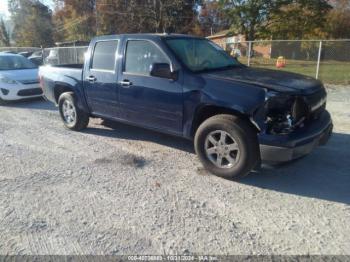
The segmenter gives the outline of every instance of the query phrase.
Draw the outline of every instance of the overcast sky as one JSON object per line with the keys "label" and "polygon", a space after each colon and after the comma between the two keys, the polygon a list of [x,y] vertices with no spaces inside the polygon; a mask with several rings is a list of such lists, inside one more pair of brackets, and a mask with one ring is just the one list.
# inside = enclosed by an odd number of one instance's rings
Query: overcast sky
{"label": "overcast sky", "polygon": [[[0,0],[0,14],[4,14],[3,15],[7,16],[9,15],[8,8],[8,0]],[[53,0],[41,0],[42,3],[52,6],[53,4]]]}
{"label": "overcast sky", "polygon": [[7,11],[8,7],[7,0],[0,0],[0,14],[4,14],[7,15],[8,13],[8,9]]}

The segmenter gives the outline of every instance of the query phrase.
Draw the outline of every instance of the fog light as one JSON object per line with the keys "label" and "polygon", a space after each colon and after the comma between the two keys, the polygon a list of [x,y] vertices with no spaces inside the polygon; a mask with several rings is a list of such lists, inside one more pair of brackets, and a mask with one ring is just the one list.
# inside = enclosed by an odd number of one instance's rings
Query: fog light
{"label": "fog light", "polygon": [[9,91],[9,90],[1,88],[1,90],[3,94],[4,95],[8,95]]}

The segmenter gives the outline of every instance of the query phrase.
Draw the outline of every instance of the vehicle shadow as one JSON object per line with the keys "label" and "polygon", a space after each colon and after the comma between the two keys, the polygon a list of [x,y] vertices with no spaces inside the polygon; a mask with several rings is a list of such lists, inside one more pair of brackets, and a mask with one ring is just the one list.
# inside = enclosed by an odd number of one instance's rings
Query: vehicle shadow
{"label": "vehicle shadow", "polygon": [[254,172],[238,182],[261,188],[307,197],[320,199],[348,204],[350,204],[350,134],[334,133],[326,146],[319,147],[306,157],[288,164],[272,167],[264,167],[257,172]]}
{"label": "vehicle shadow", "polygon": [[17,101],[13,101],[4,103],[2,106],[10,108],[12,107],[15,108],[22,108],[27,109],[42,110],[53,111],[57,111],[57,109],[54,104],[48,101],[47,101],[43,98],[32,98],[30,99],[25,99]]}
{"label": "vehicle shadow", "polygon": [[[276,166],[268,166],[264,165],[261,169],[252,173],[238,182],[248,185],[285,193],[343,203],[350,204],[350,134],[334,133],[327,146],[318,147],[309,155],[297,161],[282,165]],[[184,139],[162,134],[157,132],[116,122],[104,121],[103,125],[109,129],[93,128],[89,128],[84,131],[85,133],[128,140],[133,140],[148,141],[194,154],[193,142]]]}
{"label": "vehicle shadow", "polygon": [[186,139],[180,137],[176,137],[164,134],[159,132],[146,129],[108,120],[103,120],[102,125],[110,129],[90,128],[83,131],[85,133],[91,134],[108,137],[112,137],[127,140],[147,141],[156,143],[161,145],[180,150],[190,153],[195,154],[194,147],[192,142]]}

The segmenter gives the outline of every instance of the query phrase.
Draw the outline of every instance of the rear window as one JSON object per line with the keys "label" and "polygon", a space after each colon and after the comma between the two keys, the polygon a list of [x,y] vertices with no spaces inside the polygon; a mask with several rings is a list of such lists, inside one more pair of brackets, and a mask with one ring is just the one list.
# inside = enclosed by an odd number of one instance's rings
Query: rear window
{"label": "rear window", "polygon": [[93,59],[92,62],[91,69],[114,71],[115,67],[115,61],[118,44],[118,40],[113,40],[109,41],[105,41],[97,42],[94,49]]}

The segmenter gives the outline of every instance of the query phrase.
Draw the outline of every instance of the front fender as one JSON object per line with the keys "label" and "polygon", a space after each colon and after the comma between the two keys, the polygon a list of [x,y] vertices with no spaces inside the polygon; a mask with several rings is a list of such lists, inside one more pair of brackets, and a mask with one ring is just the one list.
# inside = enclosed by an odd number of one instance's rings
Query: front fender
{"label": "front fender", "polygon": [[253,125],[259,129],[259,124],[255,121],[254,116],[263,106],[265,102],[265,91],[263,88],[243,83],[233,83],[229,81],[220,81],[212,79],[206,79],[199,77],[189,79],[189,85],[184,88],[184,136],[188,137],[192,137],[192,126],[198,112],[202,107],[209,106],[213,106],[225,109],[231,112],[237,112],[237,114],[243,115],[252,122]]}

